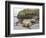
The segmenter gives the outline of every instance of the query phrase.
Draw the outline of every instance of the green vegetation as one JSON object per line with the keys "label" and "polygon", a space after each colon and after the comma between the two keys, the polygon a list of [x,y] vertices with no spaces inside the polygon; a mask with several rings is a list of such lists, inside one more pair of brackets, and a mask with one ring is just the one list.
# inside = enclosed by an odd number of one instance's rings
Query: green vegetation
{"label": "green vegetation", "polygon": [[39,9],[24,9],[20,11],[17,16],[18,19],[28,18],[32,18],[34,16],[39,16]]}

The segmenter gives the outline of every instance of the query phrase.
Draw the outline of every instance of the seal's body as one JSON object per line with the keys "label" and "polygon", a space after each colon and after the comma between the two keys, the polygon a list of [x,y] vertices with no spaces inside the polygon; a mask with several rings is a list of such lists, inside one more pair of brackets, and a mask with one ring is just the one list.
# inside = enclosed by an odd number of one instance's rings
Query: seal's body
{"label": "seal's body", "polygon": [[23,25],[24,27],[28,27],[28,28],[32,26],[32,24],[30,19],[26,19],[24,20],[23,21]]}

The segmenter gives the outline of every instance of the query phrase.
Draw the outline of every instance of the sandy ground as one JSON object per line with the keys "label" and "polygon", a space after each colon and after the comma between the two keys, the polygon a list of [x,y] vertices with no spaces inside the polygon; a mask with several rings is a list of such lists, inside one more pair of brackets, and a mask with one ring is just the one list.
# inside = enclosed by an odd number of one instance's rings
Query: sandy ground
{"label": "sandy ground", "polygon": [[35,24],[33,25],[29,28],[23,27],[21,25],[19,26],[14,25],[14,29],[17,30],[28,29],[39,29],[39,24]]}
{"label": "sandy ground", "polygon": [[39,24],[38,23],[33,25],[29,28],[23,27],[21,25],[19,26],[20,25],[16,26],[16,22],[19,20],[15,17],[14,18],[14,30],[18,30],[27,29],[39,29]]}

